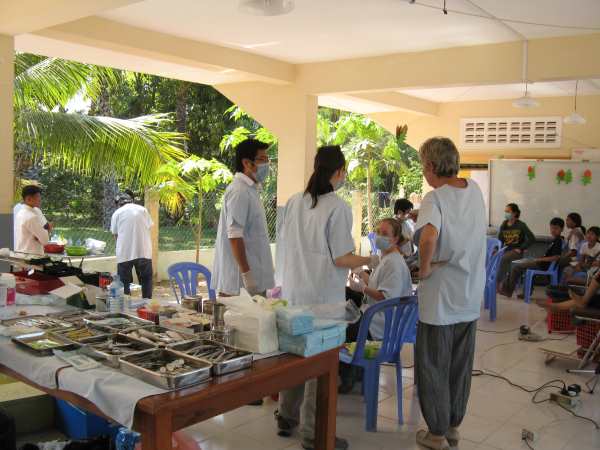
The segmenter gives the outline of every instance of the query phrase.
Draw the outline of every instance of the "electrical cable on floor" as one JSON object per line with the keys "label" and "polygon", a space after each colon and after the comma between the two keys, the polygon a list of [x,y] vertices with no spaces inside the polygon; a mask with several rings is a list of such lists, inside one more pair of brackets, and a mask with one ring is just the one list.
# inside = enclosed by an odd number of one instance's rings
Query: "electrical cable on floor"
{"label": "electrical cable on floor", "polygon": [[495,334],[502,334],[515,332],[520,330],[520,327],[518,327],[513,329],[500,331],[493,330],[477,329],[478,332],[488,333]]}
{"label": "electrical cable on floor", "polygon": [[583,416],[577,414],[573,411],[559,403],[555,403],[563,409],[571,414],[575,417],[581,419],[591,422],[595,427],[596,429],[600,429],[600,425],[598,422],[591,418]]}
{"label": "electrical cable on floor", "polygon": [[534,447],[533,448],[529,442],[529,439],[528,438],[524,438],[522,439],[530,450],[535,450]]}
{"label": "electrical cable on floor", "polygon": [[[536,388],[530,389],[512,382],[510,379],[501,375],[478,369],[472,370],[472,376],[488,376],[500,379],[506,382],[510,385],[526,392],[534,394],[531,400],[533,404],[539,404],[550,401],[550,397],[540,400],[536,400],[539,393],[549,388],[553,388],[557,389],[566,390],[567,386],[565,380],[557,379],[551,380]],[[592,423],[596,429],[600,429],[600,425],[598,422],[591,418],[579,415],[570,409],[557,402],[554,403],[575,417]],[[552,383],[561,383],[563,386],[558,386]]]}

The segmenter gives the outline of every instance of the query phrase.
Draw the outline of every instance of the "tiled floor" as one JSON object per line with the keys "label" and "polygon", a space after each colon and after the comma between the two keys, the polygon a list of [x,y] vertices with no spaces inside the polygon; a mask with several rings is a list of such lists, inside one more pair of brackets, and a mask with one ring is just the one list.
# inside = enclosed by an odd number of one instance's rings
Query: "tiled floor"
{"label": "tiled floor", "polygon": [[[486,376],[474,377],[467,415],[461,429],[463,439],[458,447],[462,450],[527,449],[526,444],[521,441],[521,428],[529,428],[539,436],[532,446],[535,450],[585,450],[600,449],[600,432],[590,423],[573,417],[549,401],[535,406],[531,401],[532,395],[510,386],[504,381]],[[415,431],[424,425],[413,384],[413,370],[404,370],[403,406],[405,425],[397,424],[395,374],[391,367],[385,367],[381,375],[377,433],[364,432],[364,404],[359,393],[339,397],[338,408],[337,434],[348,439],[352,450],[372,450],[419,449],[414,440]],[[575,336],[568,336],[565,340],[530,343],[517,340],[517,330],[509,333],[499,334],[478,332],[475,368],[495,371],[517,383],[531,387],[536,387],[555,378],[582,385],[590,377],[566,374],[565,369],[575,367],[574,363],[557,360],[546,366],[540,347],[570,350],[575,348]],[[302,450],[296,438],[277,437],[273,413],[277,405],[269,399],[262,407],[244,407],[187,429],[203,450],[250,450],[279,449]],[[480,329],[500,331],[516,329],[522,324],[528,324],[545,337],[545,312],[535,305],[526,305],[520,300],[499,298],[498,319],[494,324],[488,321],[486,312],[479,323]],[[593,395],[582,393],[582,406],[576,412],[600,421],[600,391]],[[403,365],[412,365],[412,348],[405,348]],[[539,399],[547,398],[547,392],[541,392]],[[553,334],[549,338],[556,339],[562,336]]]}

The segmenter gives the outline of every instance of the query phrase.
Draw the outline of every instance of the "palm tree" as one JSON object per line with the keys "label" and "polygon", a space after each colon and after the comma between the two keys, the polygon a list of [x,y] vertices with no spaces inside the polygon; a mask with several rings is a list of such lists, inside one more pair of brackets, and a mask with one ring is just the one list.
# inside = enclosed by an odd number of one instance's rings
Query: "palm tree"
{"label": "palm tree", "polygon": [[348,171],[350,180],[356,183],[366,179],[367,203],[367,212],[368,230],[373,232],[373,200],[372,195],[374,179],[384,173],[390,173],[399,174],[405,166],[400,149],[404,142],[407,130],[403,128],[395,137],[368,117],[356,114],[348,114],[339,119],[335,127],[335,136],[334,141],[342,146],[348,161]]}
{"label": "palm tree", "polygon": [[232,178],[230,170],[222,163],[214,159],[209,160],[193,155],[179,162],[171,161],[161,166],[157,172],[157,184],[153,189],[158,192],[160,202],[170,214],[181,215],[185,208],[196,204],[197,208],[195,217],[191,217],[190,222],[195,232],[196,248],[196,260],[198,264],[202,235],[202,216],[204,208],[204,196],[208,193],[216,191],[219,187],[230,182]]}
{"label": "palm tree", "polygon": [[73,62],[55,58],[48,58],[27,54],[17,54],[15,60],[14,101],[17,174],[21,173],[24,164],[34,162],[79,174],[107,177],[114,174],[128,184],[146,186],[154,184],[156,179],[155,173],[162,164],[182,158],[184,153],[181,148],[185,136],[177,132],[165,131],[171,120],[171,116],[164,114],[149,115],[126,120],[109,117],[66,112],[67,103],[77,95],[83,95],[91,99],[97,98],[104,84],[114,85],[118,80],[118,72],[92,65]]}

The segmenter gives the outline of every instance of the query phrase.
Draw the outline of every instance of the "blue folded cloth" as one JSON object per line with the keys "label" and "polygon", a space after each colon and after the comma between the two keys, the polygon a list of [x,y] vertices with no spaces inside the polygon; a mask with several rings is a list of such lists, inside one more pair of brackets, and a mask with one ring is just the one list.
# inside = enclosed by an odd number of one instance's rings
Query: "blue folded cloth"
{"label": "blue folded cloth", "polygon": [[327,322],[316,321],[318,325],[325,327],[316,329],[310,333],[295,336],[279,331],[279,350],[286,352],[307,357],[341,346],[345,342],[346,334],[346,322],[325,321]]}
{"label": "blue folded cloth", "polygon": [[301,308],[278,308],[274,311],[276,312],[277,324],[278,330],[289,335],[295,336],[312,332],[314,328],[314,314],[311,312]]}

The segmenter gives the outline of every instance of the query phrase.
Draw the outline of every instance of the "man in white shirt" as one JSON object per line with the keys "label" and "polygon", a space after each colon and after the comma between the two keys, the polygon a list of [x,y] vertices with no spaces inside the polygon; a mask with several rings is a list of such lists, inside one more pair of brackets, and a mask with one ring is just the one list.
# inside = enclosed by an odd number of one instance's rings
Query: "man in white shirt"
{"label": "man in white shirt", "polygon": [[394,207],[394,213],[395,217],[402,225],[402,235],[408,240],[400,249],[402,254],[406,257],[412,256],[415,252],[413,241],[416,223],[412,219],[410,215],[413,209],[413,203],[404,198],[396,200]]}
{"label": "man in white shirt", "polygon": [[52,225],[47,222],[40,209],[41,203],[41,188],[34,185],[28,185],[23,188],[22,193],[23,203],[15,206],[16,213],[14,217],[14,248],[15,252],[19,252],[40,255],[44,255],[44,247],[49,241],[49,233],[52,229]]}
{"label": "man in white shirt", "polygon": [[117,272],[124,286],[124,293],[130,295],[130,285],[133,280],[131,269],[135,268],[138,280],[142,287],[142,297],[148,299],[152,298],[153,281],[152,258],[152,248],[150,228],[154,225],[149,213],[145,207],[133,203],[133,194],[130,190],[118,195],[115,201],[120,206],[113,214],[111,220],[111,232],[115,236],[116,246]]}
{"label": "man in white shirt", "polygon": [[267,144],[254,139],[247,139],[239,144],[236,148],[235,168],[236,172],[234,179],[225,191],[215,245],[215,256],[213,266],[212,286],[220,295],[231,296],[239,295],[240,288],[244,287],[252,295],[262,293],[274,286],[274,272],[265,213],[260,197],[258,188],[268,174],[268,165]]}

